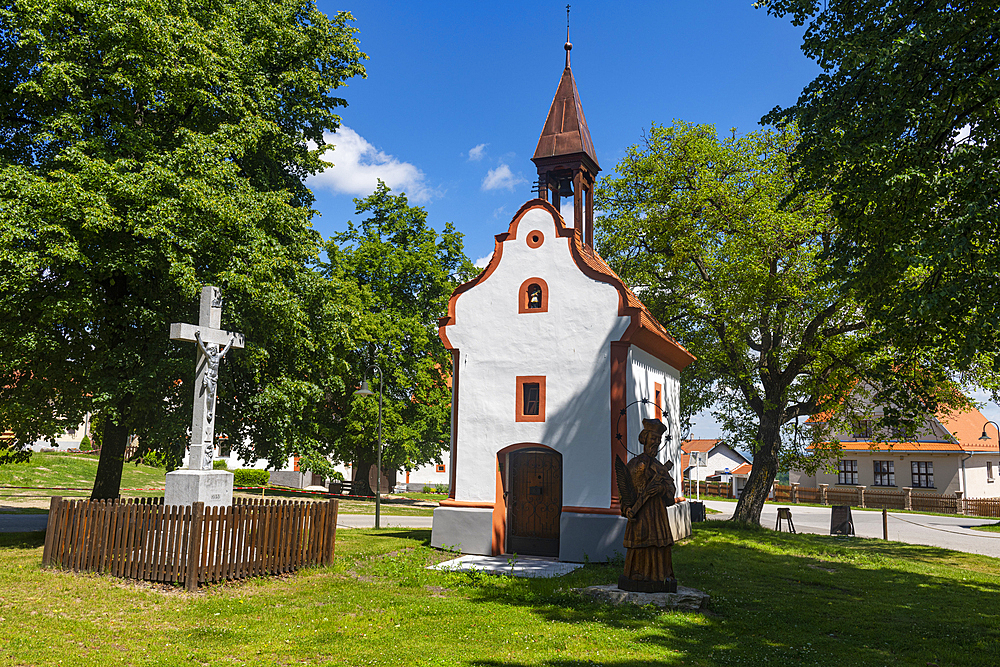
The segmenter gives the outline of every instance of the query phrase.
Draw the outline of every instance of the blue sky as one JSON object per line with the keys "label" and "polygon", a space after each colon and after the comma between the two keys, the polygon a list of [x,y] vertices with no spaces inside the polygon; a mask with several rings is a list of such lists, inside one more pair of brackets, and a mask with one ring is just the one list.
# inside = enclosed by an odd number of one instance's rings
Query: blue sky
{"label": "blue sky", "polygon": [[[474,261],[486,259],[493,251],[493,236],[505,230],[516,209],[533,196],[534,167],[530,161],[565,62],[566,2],[393,2],[370,0],[351,9],[363,51],[369,56],[366,79],[352,79],[340,92],[350,105],[341,111],[343,127],[331,141],[337,148],[326,156],[336,166],[309,180],[321,215],[313,224],[325,236],[343,229],[354,216],[353,198],[371,194],[379,177],[428,211],[429,224],[440,230],[448,221],[464,234],[466,254]],[[603,175],[607,175],[653,122],[668,124],[674,120],[714,124],[721,133],[734,128],[740,135],[759,128],[759,119],[776,105],[789,106],[820,70],[800,50],[803,30],[754,8],[749,0],[714,0],[710,2],[652,2],[571,2],[572,67]],[[694,437],[720,437],[712,417],[703,416],[693,430]],[[320,9],[331,14],[345,7],[319,0]],[[991,405],[983,412],[1000,422],[1000,410]]]}

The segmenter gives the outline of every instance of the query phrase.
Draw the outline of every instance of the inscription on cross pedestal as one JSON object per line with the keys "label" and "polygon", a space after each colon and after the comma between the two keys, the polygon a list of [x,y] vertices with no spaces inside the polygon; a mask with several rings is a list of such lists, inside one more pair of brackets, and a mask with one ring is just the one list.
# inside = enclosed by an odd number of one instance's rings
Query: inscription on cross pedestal
{"label": "inscription on cross pedestal", "polygon": [[221,317],[222,305],[221,292],[218,287],[207,286],[202,288],[198,324],[171,323],[170,338],[174,340],[197,343],[197,353],[189,461],[188,468],[196,470],[211,470],[214,453],[214,433],[219,366],[222,360],[231,348],[243,349],[244,341],[242,334],[226,331],[221,328]]}

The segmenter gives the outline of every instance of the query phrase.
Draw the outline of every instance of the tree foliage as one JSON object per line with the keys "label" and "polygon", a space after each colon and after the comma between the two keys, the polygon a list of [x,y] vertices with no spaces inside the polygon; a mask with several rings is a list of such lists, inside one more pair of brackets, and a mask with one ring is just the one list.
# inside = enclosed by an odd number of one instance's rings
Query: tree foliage
{"label": "tree foliage", "polygon": [[787,161],[798,139],[793,131],[766,131],[720,139],[712,126],[677,123],[668,127],[653,125],[643,144],[631,147],[617,169],[617,177],[604,179],[596,192],[596,206],[605,212],[598,222],[600,252],[672,333],[698,359],[682,376],[682,408],[686,415],[711,407],[734,443],[753,452],[753,471],[734,515],[739,520],[758,523],[761,509],[779,467],[822,464],[822,458],[802,456],[811,439],[793,437],[798,422],[818,413],[848,414],[847,398],[860,379],[874,380],[881,400],[893,394],[892,404],[904,408],[890,418],[913,420],[912,402],[899,401],[899,391],[912,395],[942,376],[925,369],[914,371],[896,366],[889,351],[872,344],[871,329],[849,290],[830,274],[827,253],[835,238],[827,191],[804,191],[792,196],[795,184]]}
{"label": "tree foliage", "polygon": [[94,497],[116,497],[126,438],[133,433],[148,447],[176,450],[184,445],[193,394],[190,382],[195,354],[192,346],[167,340],[171,321],[196,321],[199,289],[206,283],[221,286],[225,300],[223,326],[246,334],[247,349],[229,354],[221,377],[217,431],[241,447],[247,438],[257,454],[279,460],[299,439],[317,437],[313,416],[328,394],[343,389],[346,305],[331,298],[337,289],[308,268],[318,260],[319,236],[310,227],[312,197],[302,178],[322,168],[323,133],[339,126],[337,87],[365,71],[349,13],[327,18],[311,1],[271,0],[264,2],[121,0],[101,3],[88,0],[17,0],[0,7],[0,310],[0,422],[13,430],[21,446],[40,437],[51,438],[91,410],[103,414],[102,451]]}
{"label": "tree foliage", "polygon": [[[354,281],[359,289],[361,307],[351,325],[356,348],[347,356],[358,384],[366,374],[374,392],[378,392],[378,377],[370,371],[376,363],[383,373],[383,470],[410,469],[434,461],[441,462],[440,453],[450,442],[450,357],[438,337],[436,317],[446,312],[448,299],[456,287],[474,274],[474,268],[464,253],[461,234],[448,222],[440,234],[428,226],[424,209],[409,205],[405,194],[395,195],[380,181],[375,193],[357,201],[356,215],[368,215],[358,226],[350,223],[347,231],[333,235],[327,243],[326,275],[335,282]],[[369,465],[375,461],[378,398],[353,396],[353,386],[338,399],[338,414],[342,416],[335,438],[334,453],[341,461],[354,463],[362,481],[367,482]]]}
{"label": "tree foliage", "polygon": [[774,109],[765,122],[796,122],[803,135],[794,157],[801,188],[829,187],[833,193],[833,209],[841,231],[832,250],[844,275],[851,278],[871,317],[880,320],[892,344],[910,349],[928,347],[968,368],[983,351],[996,364],[1000,347],[1000,284],[996,278],[1000,205],[1000,5],[995,0],[931,1],[765,0],[759,3],[775,16],[790,15],[796,26],[808,24],[802,49],[824,69],[790,109]]}

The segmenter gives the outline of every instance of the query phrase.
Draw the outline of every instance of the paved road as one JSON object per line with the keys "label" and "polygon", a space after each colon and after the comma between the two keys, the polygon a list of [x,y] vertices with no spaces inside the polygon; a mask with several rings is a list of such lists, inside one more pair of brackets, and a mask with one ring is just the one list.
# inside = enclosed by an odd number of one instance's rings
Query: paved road
{"label": "paved road", "polygon": [[45,530],[49,513],[44,514],[0,514],[0,532],[29,532]]}
{"label": "paved road", "polygon": [[[432,528],[433,516],[389,516],[382,514],[380,518],[380,527]],[[338,514],[337,523],[339,528],[374,528],[374,515]]]}
{"label": "paved road", "polygon": [[[45,530],[48,516],[48,512],[44,514],[0,514],[0,532],[28,532]],[[380,520],[381,527],[431,528],[432,524],[432,516],[391,516],[381,515]],[[363,515],[341,514],[338,517],[338,527],[345,528],[370,528],[374,526],[374,515]]]}
{"label": "paved road", "polygon": [[[970,526],[998,523],[996,519],[983,519],[951,517],[906,513],[888,512],[888,539],[913,544],[941,547],[971,553],[1000,557],[1000,533],[995,533],[969,530]],[[793,524],[798,532],[830,535],[831,508],[767,503],[764,507],[761,517],[761,524],[772,529],[776,523],[778,507],[790,507]],[[863,511],[852,508],[852,517],[856,535],[860,537],[883,538],[882,515],[880,511]],[[707,515],[709,519],[730,519],[735,508],[735,502],[715,501],[705,501],[707,506],[723,513]]]}

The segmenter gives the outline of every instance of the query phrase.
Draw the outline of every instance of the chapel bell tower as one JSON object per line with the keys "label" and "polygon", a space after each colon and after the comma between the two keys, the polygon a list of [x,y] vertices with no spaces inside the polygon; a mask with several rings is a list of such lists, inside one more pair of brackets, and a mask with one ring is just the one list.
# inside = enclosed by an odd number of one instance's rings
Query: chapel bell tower
{"label": "chapel bell tower", "polygon": [[568,40],[569,35],[567,26],[566,58],[564,70],[547,117],[532,160],[537,168],[538,179],[537,188],[539,198],[549,201],[559,210],[562,198],[573,198],[573,225],[583,244],[593,248],[593,188],[596,176],[600,169],[575,82],[570,66],[570,52],[573,46]]}

